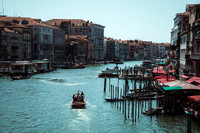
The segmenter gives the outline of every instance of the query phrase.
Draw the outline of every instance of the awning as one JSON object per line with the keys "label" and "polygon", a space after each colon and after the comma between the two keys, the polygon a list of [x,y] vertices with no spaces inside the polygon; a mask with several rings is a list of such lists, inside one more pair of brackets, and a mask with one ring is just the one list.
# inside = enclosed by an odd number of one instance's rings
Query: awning
{"label": "awning", "polygon": [[159,83],[164,83],[171,82],[176,80],[178,79],[169,78],[168,80],[166,79],[157,79],[157,81],[161,82]]}
{"label": "awning", "polygon": [[189,78],[189,76],[183,75],[181,75],[182,78],[187,79]]}
{"label": "awning", "polygon": [[172,73],[176,71],[177,70],[172,69],[174,70],[170,70],[169,73]]}
{"label": "awning", "polygon": [[155,63],[156,65],[159,64],[157,65],[162,65],[163,67],[164,63]]}
{"label": "awning", "polygon": [[155,73],[162,74],[167,74],[164,70],[158,69],[155,69],[151,72]]}
{"label": "awning", "polygon": [[182,87],[178,86],[173,86],[171,87],[162,87],[164,91],[169,91],[182,90]]}
{"label": "awning", "polygon": [[[167,79],[167,76],[165,75],[159,75],[161,76],[156,76],[154,77],[155,81],[157,79]],[[168,76],[168,78],[172,78],[177,79],[173,76]]]}
{"label": "awning", "polygon": [[191,83],[195,81],[199,83],[200,83],[200,77],[197,77],[195,76],[193,77],[186,81],[186,82]]}
{"label": "awning", "polygon": [[200,87],[193,85],[183,81],[177,80],[176,81],[168,82],[169,83],[164,83],[163,86],[169,86],[167,87],[177,86],[181,86],[183,90],[196,90],[200,91]]}
{"label": "awning", "polygon": [[200,102],[200,95],[197,95],[193,96],[188,96],[188,98],[190,101],[191,103],[191,101]]}
{"label": "awning", "polygon": [[172,65],[168,65],[164,68],[168,68]]}

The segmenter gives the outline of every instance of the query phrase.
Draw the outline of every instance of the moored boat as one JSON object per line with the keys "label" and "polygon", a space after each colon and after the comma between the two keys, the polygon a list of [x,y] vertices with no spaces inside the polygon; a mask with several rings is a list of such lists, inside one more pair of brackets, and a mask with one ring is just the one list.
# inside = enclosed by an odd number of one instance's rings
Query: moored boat
{"label": "moored boat", "polygon": [[14,80],[27,79],[31,77],[32,76],[25,76],[20,75],[16,76],[10,76],[10,78]]}
{"label": "moored boat", "polygon": [[81,92],[81,95],[78,90],[78,93],[73,95],[72,100],[72,108],[75,109],[81,109],[85,108],[85,96],[83,92]]}
{"label": "moored boat", "polygon": [[108,68],[107,69],[102,71],[98,76],[101,77],[119,77],[119,76],[121,72],[121,71],[117,65],[112,69]]}
{"label": "moored boat", "polygon": [[82,64],[84,63],[76,63],[78,64],[70,65],[72,64],[68,65],[64,65],[60,67],[63,69],[82,69],[86,67]]}
{"label": "moored boat", "polygon": [[144,93],[146,92],[136,93],[136,94],[132,92],[128,92],[126,95],[126,97],[131,98],[150,98],[155,96],[156,94],[156,92],[148,92]]}
{"label": "moored boat", "polygon": [[123,60],[115,60],[115,64],[124,64]]}

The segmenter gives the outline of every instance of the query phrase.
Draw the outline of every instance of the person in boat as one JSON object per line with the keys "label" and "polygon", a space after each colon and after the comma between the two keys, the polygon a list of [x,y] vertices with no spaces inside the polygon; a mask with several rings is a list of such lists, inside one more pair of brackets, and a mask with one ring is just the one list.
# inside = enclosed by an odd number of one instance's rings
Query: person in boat
{"label": "person in boat", "polygon": [[80,101],[80,94],[79,91],[80,93],[80,89],[77,93],[77,100]]}
{"label": "person in boat", "polygon": [[83,91],[82,93],[81,91],[81,101],[83,101],[84,95]]}
{"label": "person in boat", "polygon": [[73,96],[73,103],[77,101],[77,98],[75,94]]}

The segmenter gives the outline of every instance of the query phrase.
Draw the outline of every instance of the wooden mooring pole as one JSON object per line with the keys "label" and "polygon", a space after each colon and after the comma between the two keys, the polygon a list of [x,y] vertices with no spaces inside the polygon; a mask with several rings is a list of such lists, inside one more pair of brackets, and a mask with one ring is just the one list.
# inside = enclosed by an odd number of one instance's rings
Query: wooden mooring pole
{"label": "wooden mooring pole", "polygon": [[104,92],[106,92],[106,76],[104,79]]}

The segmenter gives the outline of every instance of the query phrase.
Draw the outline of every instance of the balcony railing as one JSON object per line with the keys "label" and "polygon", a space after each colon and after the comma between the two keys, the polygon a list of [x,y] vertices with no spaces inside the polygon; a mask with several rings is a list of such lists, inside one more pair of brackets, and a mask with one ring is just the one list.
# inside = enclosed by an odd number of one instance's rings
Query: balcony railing
{"label": "balcony railing", "polygon": [[200,60],[200,53],[196,54],[192,54],[191,57],[192,60]]}

